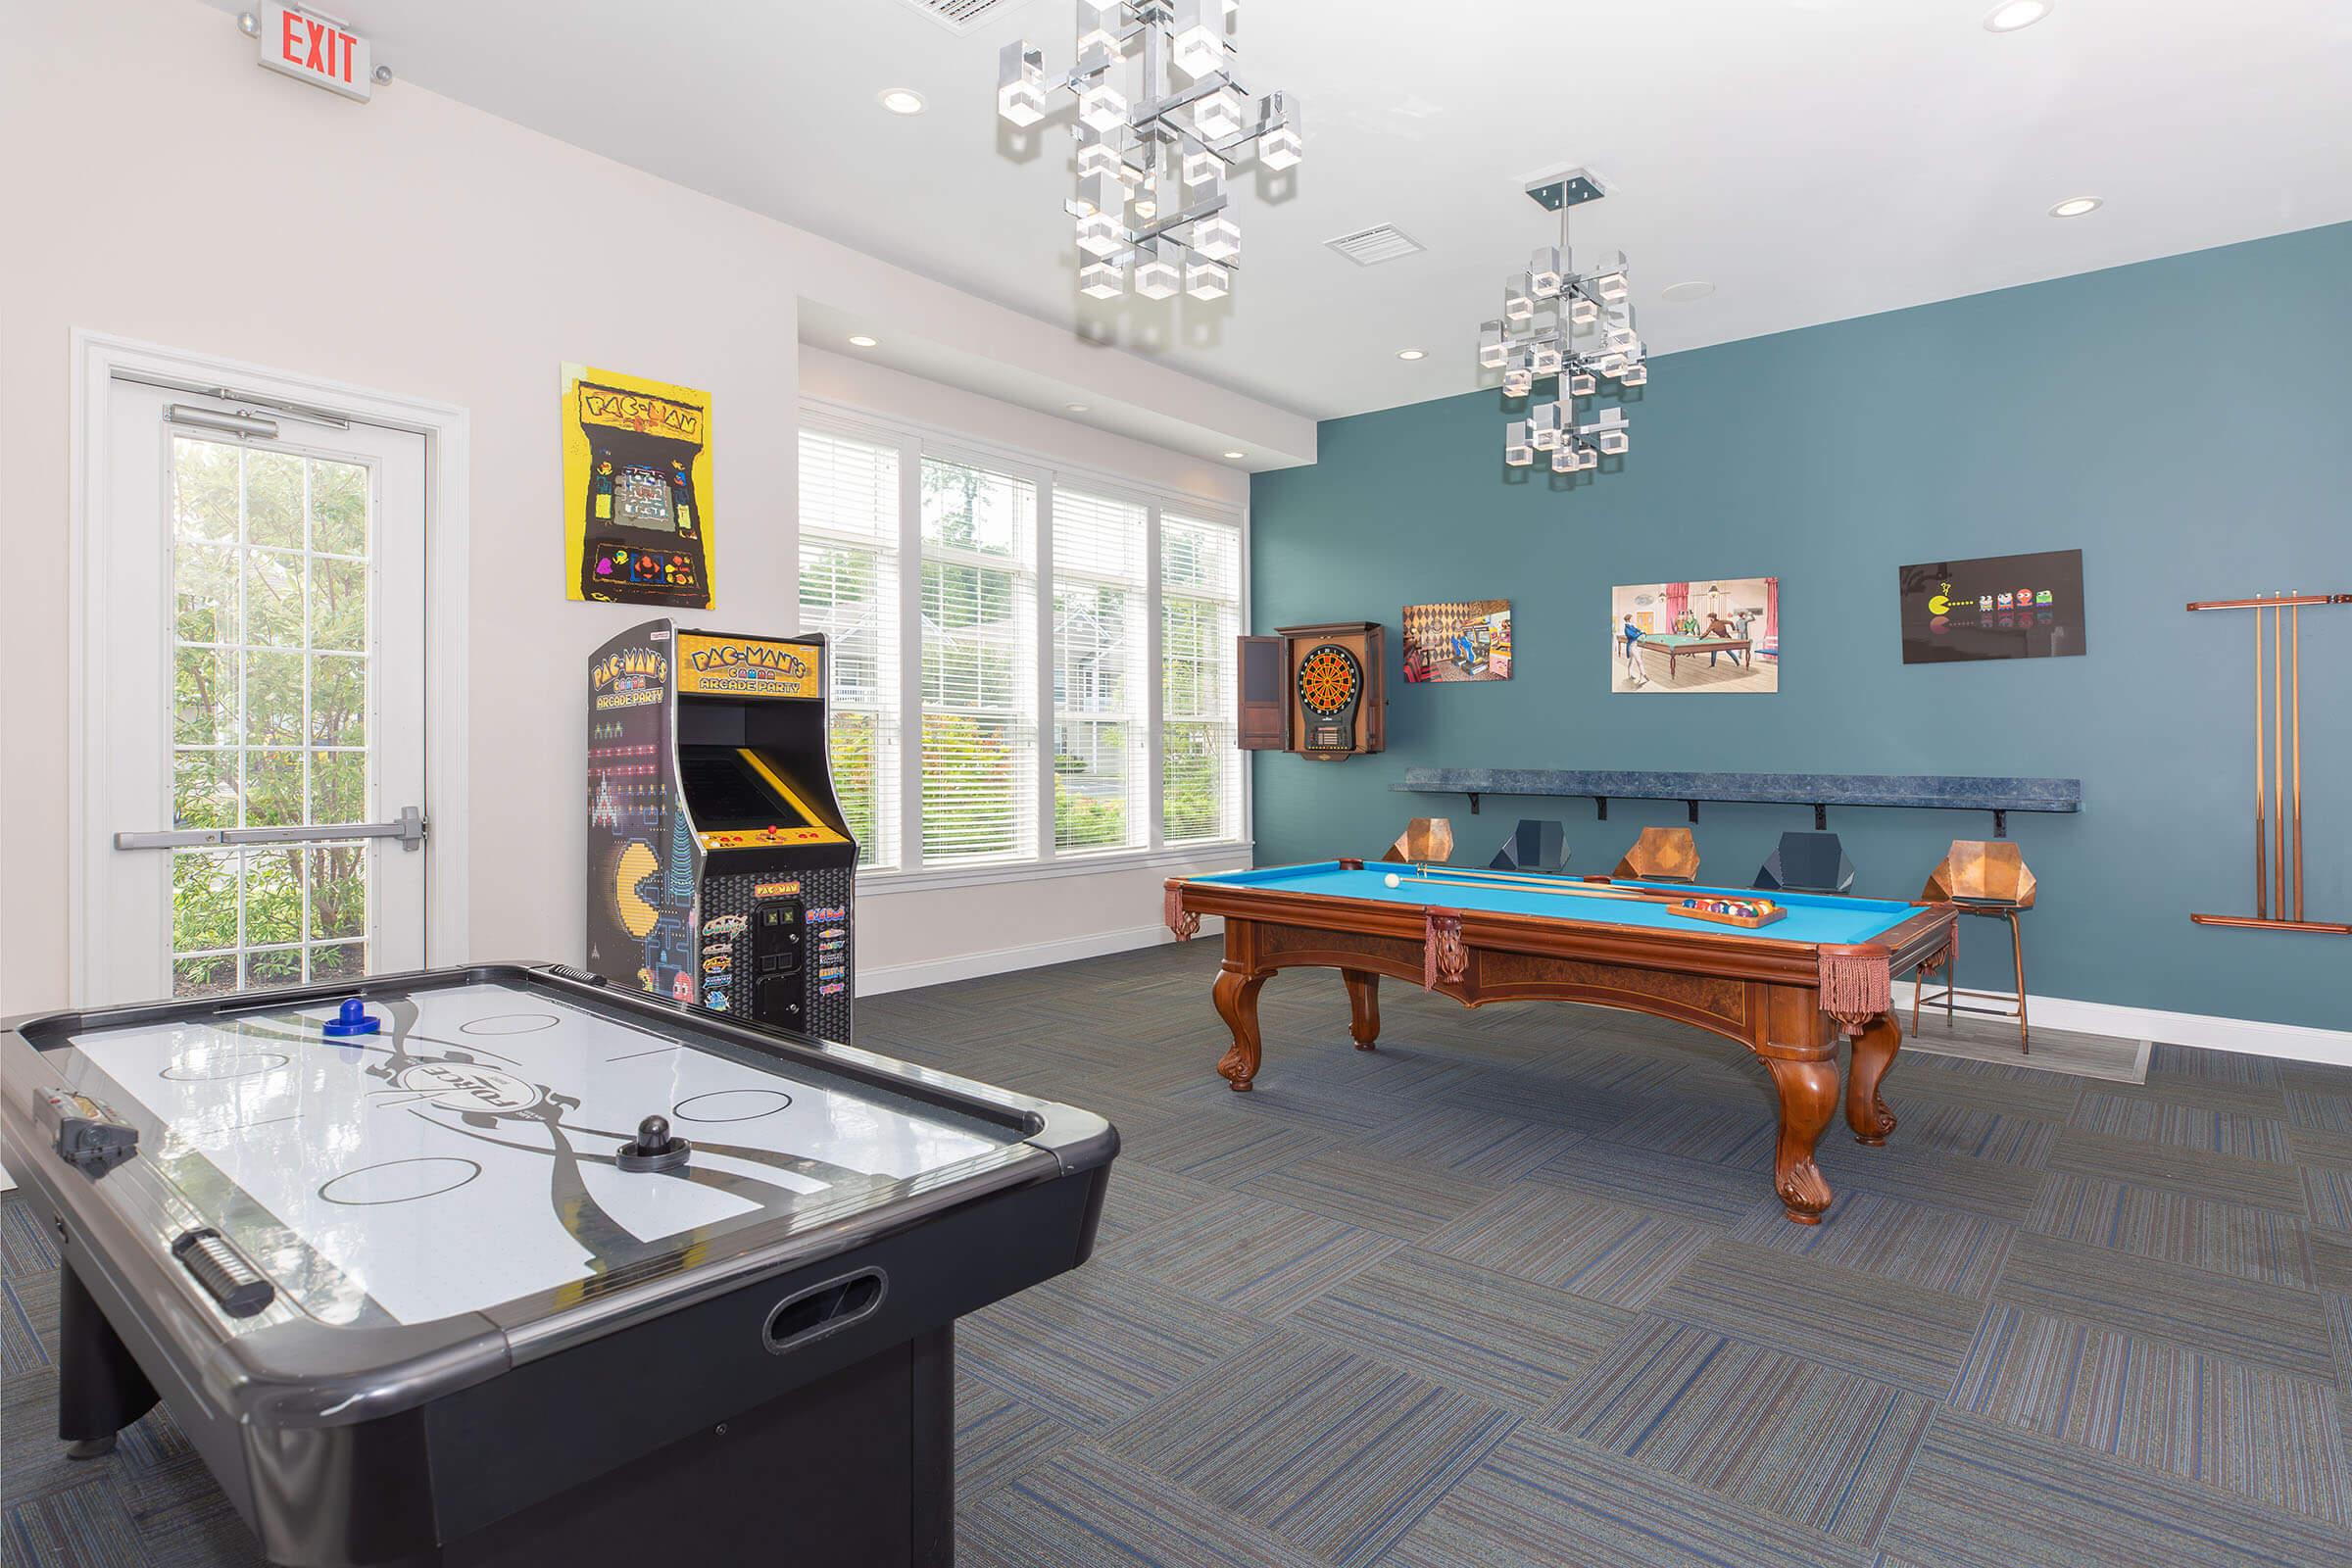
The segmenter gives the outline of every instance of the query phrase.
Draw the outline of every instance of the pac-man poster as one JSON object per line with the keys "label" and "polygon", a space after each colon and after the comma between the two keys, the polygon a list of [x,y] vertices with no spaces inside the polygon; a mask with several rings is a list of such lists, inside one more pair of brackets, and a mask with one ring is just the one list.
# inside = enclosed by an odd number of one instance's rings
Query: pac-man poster
{"label": "pac-man poster", "polygon": [[711,399],[702,390],[579,365],[564,366],[562,430],[564,480],[566,587],[571,599],[704,609],[713,604]]}
{"label": "pac-man poster", "polygon": [[1899,569],[1902,657],[1905,663],[2077,656],[2086,651],[2082,551],[2071,550],[1903,565]]}

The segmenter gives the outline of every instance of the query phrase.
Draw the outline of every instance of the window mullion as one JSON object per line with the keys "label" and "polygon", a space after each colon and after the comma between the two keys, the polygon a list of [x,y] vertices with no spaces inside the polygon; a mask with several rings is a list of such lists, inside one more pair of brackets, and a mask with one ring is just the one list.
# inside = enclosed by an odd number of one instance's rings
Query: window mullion
{"label": "window mullion", "polygon": [[1143,842],[1152,852],[1164,848],[1164,822],[1165,783],[1163,605],[1161,547],[1161,509],[1155,504],[1147,508],[1145,565],[1145,653],[1144,665],[1146,745],[1143,762],[1146,778],[1146,812],[1149,830]]}
{"label": "window mullion", "polygon": [[1057,852],[1055,766],[1057,750],[1054,696],[1056,654],[1054,646],[1054,525],[1055,487],[1049,473],[1038,484],[1033,549],[1034,634],[1036,641],[1032,697],[1035,740],[1033,782],[1037,803],[1034,821],[1035,857],[1042,862],[1052,860]]}

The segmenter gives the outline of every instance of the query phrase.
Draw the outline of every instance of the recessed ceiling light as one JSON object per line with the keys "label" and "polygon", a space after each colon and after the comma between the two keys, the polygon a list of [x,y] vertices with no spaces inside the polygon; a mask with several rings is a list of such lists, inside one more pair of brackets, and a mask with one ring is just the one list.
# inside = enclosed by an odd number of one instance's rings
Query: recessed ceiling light
{"label": "recessed ceiling light", "polygon": [[2102,199],[2084,196],[2067,199],[2056,204],[2049,211],[2049,215],[2056,218],[2073,218],[2085,215],[2103,206]]}
{"label": "recessed ceiling light", "polygon": [[1410,348],[1397,351],[1396,358],[1403,361],[1418,361],[1426,357],[1425,351],[1415,348]]}
{"label": "recessed ceiling light", "polygon": [[1065,411],[1074,414],[1081,414],[1089,412],[1091,406],[1081,403],[1065,403]]}
{"label": "recessed ceiling light", "polygon": [[1239,451],[1227,451],[1222,454],[1226,460],[1240,461],[1246,459],[1246,453]]}
{"label": "recessed ceiling light", "polygon": [[849,336],[848,341],[852,346],[863,349],[869,349],[877,346],[877,340],[871,336],[859,334]]}
{"label": "recessed ceiling light", "polygon": [[1663,301],[1674,303],[1690,302],[1705,298],[1716,292],[1717,285],[1708,280],[1688,280],[1669,285],[1661,290],[1660,297]]}
{"label": "recessed ceiling light", "polygon": [[909,116],[921,113],[925,106],[925,101],[920,95],[910,89],[895,87],[883,90],[877,95],[879,104],[891,113],[903,116]]}
{"label": "recessed ceiling light", "polygon": [[2002,33],[2018,30],[2044,20],[2053,10],[2051,0],[2006,0],[1986,15],[1983,24],[1987,31]]}

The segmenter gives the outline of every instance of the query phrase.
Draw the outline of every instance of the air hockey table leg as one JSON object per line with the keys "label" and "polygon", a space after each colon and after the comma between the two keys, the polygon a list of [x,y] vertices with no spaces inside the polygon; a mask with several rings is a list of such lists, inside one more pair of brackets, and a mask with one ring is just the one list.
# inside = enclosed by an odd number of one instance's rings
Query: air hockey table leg
{"label": "air hockey table leg", "polygon": [[113,1451],[119,1432],[140,1418],[158,1402],[159,1396],[77,1275],[70,1254],[60,1268],[59,1437],[69,1444],[69,1458],[89,1460]]}

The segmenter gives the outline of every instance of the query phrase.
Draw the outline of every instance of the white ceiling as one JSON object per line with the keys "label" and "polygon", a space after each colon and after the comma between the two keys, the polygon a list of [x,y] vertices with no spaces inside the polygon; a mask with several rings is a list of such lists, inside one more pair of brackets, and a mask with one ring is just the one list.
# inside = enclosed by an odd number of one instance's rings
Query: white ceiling
{"label": "white ceiling", "polygon": [[[1455,394],[1483,385],[1473,355],[1477,323],[1494,314],[1501,279],[1554,224],[1520,192],[1531,175],[1589,164],[1614,192],[1576,216],[1579,247],[1624,248],[1632,259],[1641,325],[1654,352],[1671,352],[2352,219],[2352,7],[2343,0],[2061,0],[2044,23],[2002,36],[1981,26],[1991,0],[1244,0],[1236,35],[1244,83],[1304,101],[1307,160],[1285,176],[1252,172],[1236,181],[1245,262],[1230,302],[1090,301],[1075,293],[1066,109],[1023,138],[994,118],[995,55],[1016,35],[1043,47],[1049,74],[1072,63],[1067,0],[1005,0],[971,35],[956,36],[904,0],[348,0],[324,6],[369,35],[400,77],[1284,409],[1320,418]],[[1323,242],[1377,222],[1395,223],[1429,248],[1399,262],[1359,270]],[[875,102],[883,87],[912,87],[929,107],[903,119]],[[2085,219],[2051,220],[2051,204],[2083,193],[2106,203]],[[1718,285],[1703,301],[1664,303],[1661,288],[1694,278]],[[827,338],[846,323],[812,314]]]}

